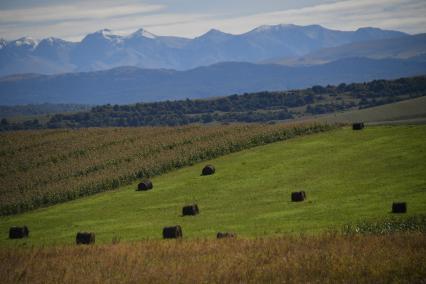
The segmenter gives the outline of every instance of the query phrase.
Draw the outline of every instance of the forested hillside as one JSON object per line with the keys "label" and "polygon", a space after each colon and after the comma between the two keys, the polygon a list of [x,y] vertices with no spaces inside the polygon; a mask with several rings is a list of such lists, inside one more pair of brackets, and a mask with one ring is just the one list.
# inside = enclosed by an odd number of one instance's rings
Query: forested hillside
{"label": "forested hillside", "polygon": [[21,116],[31,116],[52,114],[57,113],[72,112],[85,111],[90,110],[90,106],[86,105],[74,104],[53,104],[46,103],[42,104],[36,104],[22,105],[8,106],[0,105],[0,118],[14,117]]}
{"label": "forested hillside", "polygon": [[426,76],[388,80],[377,80],[367,83],[342,84],[335,86],[316,86],[307,89],[282,92],[267,92],[249,93],[205,100],[186,100],[149,103],[141,103],[130,105],[106,105],[93,107],[90,111],[67,114],[55,114],[46,122],[32,120],[21,123],[10,123],[7,119],[3,119],[0,126],[0,130],[7,130],[69,127],[73,128],[115,126],[156,126],[165,125],[169,126],[184,125],[195,123],[210,123],[217,122],[221,123],[242,122],[265,122],[291,119],[316,114],[322,114],[355,109],[359,109],[386,104],[426,95]]}

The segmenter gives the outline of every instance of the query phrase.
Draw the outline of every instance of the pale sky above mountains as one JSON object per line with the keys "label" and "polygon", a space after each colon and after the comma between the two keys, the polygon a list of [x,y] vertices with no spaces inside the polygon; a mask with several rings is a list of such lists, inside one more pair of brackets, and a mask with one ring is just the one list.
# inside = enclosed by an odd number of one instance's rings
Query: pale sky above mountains
{"label": "pale sky above mountains", "polygon": [[426,32],[426,0],[346,0],[342,1],[324,0],[300,0],[296,1],[280,0],[143,0],[123,0],[119,1],[105,0],[79,1],[61,0],[0,0],[0,38],[11,40],[26,36],[36,38],[57,37],[78,42],[87,34],[107,27],[117,34],[130,34],[141,27],[157,35],[173,35],[187,37],[196,37],[213,28],[235,34],[244,33],[260,25],[293,24],[301,25],[318,24],[328,28],[343,30],[355,30],[361,27],[371,26],[402,31],[413,34]]}

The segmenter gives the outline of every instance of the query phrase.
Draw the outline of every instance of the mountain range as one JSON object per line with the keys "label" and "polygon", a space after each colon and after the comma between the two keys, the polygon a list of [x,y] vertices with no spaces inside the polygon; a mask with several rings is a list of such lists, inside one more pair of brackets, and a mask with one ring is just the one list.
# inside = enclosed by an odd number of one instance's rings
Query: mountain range
{"label": "mountain range", "polygon": [[166,36],[158,36],[142,29],[126,36],[115,35],[109,30],[102,30],[88,35],[79,42],[70,42],[54,38],[37,41],[27,38],[10,41],[0,40],[0,85],[0,105],[52,103],[91,104],[122,104],[191,98],[203,98],[249,92],[297,89],[319,85],[360,82],[378,79],[389,79],[426,74],[426,34],[409,35],[401,32],[369,28],[361,28],[355,31],[340,31],[327,29],[318,25],[303,26],[291,25],[262,26],[243,34],[233,35],[214,30],[194,39]]}
{"label": "mountain range", "polygon": [[410,59],[387,59],[347,58],[328,63],[309,66],[287,66],[276,64],[259,64],[235,62],[220,63],[204,67],[200,67],[185,71],[180,71],[161,69],[141,69],[137,67],[120,67],[105,71],[85,72],[54,75],[42,75],[32,74],[7,76],[0,79],[0,100],[2,105],[32,104],[43,103],[121,104],[191,98],[203,98],[268,90],[286,90],[321,85],[370,81],[376,79],[391,79],[426,74],[426,61],[418,58]]}
{"label": "mountain range", "polygon": [[234,61],[255,63],[269,60],[273,58],[296,58],[327,48],[337,47],[345,44],[360,43],[367,41],[395,38],[406,38],[407,34],[397,31],[382,30],[377,28],[361,28],[355,31],[341,31],[328,29],[318,25],[301,26],[293,25],[275,25],[273,26],[261,26],[243,34],[235,35],[226,33],[213,29],[206,33],[193,39],[168,36],[157,36],[143,29],[126,36],[116,35],[107,29],[101,30],[87,35],[79,42],[71,42],[56,38],[49,38],[38,41],[26,37],[11,41],[0,40],[0,76],[23,73],[57,74],[61,73],[104,70],[124,66],[132,66],[140,68],[186,70],[201,66],[205,66],[221,62]]}
{"label": "mountain range", "polygon": [[426,57],[426,33],[416,35],[385,39],[357,42],[334,47],[321,49],[307,54],[301,57],[270,60],[272,62],[287,65],[308,65],[321,64],[341,59],[353,57],[363,57],[375,59],[394,58],[404,59],[418,57]]}

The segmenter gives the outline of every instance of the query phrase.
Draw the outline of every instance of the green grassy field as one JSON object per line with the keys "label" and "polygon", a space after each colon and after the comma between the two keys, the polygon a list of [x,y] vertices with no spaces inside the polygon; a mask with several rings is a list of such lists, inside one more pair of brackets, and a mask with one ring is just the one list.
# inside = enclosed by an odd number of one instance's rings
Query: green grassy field
{"label": "green grassy field", "polygon": [[354,121],[375,122],[391,121],[413,119],[421,119],[424,121],[426,118],[426,96],[406,100],[394,103],[358,110],[339,112],[315,117],[316,120],[320,122],[337,123],[350,123]]}
{"label": "green grassy field", "polygon": [[[392,201],[408,201],[408,216],[426,213],[426,146],[426,125],[411,126],[380,126],[368,127],[362,131],[353,131],[349,128],[345,128],[271,144],[232,154],[210,161],[218,170],[213,176],[199,176],[204,163],[181,169],[153,179],[154,190],[146,192],[135,192],[136,184],[124,187],[114,192],[108,192],[19,215],[0,218],[1,245],[73,244],[76,231],[95,231],[97,243],[111,243],[113,239],[124,241],[146,239],[160,239],[163,226],[181,224],[185,238],[214,238],[217,231],[233,231],[242,237],[254,237],[295,232],[315,233],[332,228],[338,228],[347,223],[390,216]],[[30,239],[13,241],[7,239],[9,226],[25,224],[30,227]],[[194,217],[180,217],[182,205],[197,201],[201,214]],[[307,201],[300,203],[290,203],[290,192],[304,189],[308,196]]]}

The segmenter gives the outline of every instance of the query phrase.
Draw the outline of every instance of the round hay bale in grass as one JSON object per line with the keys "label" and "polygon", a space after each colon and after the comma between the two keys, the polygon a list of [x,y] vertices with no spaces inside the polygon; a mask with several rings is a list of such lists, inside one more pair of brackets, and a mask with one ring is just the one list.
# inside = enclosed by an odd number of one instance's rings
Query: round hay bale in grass
{"label": "round hay bale in grass", "polygon": [[138,184],[138,188],[137,191],[145,191],[149,190],[153,188],[153,185],[151,181],[149,180],[145,180]]}
{"label": "round hay bale in grass", "polygon": [[163,228],[163,238],[166,239],[176,239],[181,238],[183,237],[181,225],[176,225],[176,226],[166,227]]}
{"label": "round hay bale in grass", "polygon": [[306,197],[306,193],[303,191],[299,191],[301,192],[292,192],[291,195],[291,201],[295,202],[299,202],[304,201]]}
{"label": "round hay bale in grass", "polygon": [[27,226],[20,227],[14,226],[9,229],[9,238],[12,239],[17,239],[29,237],[29,230]]}
{"label": "round hay bale in grass", "polygon": [[192,204],[190,205],[184,206],[182,209],[182,215],[184,216],[193,215],[191,216],[199,214],[199,209],[197,204]]}
{"label": "round hay bale in grass", "polygon": [[352,129],[355,130],[361,130],[365,127],[363,122],[357,122],[352,124]]}
{"label": "round hay bale in grass", "polygon": [[235,233],[227,232],[218,232],[217,235],[217,239],[228,238],[235,238],[236,236],[236,234]]}
{"label": "round hay bale in grass", "polygon": [[202,175],[211,175],[215,173],[215,167],[212,165],[207,165],[203,168],[202,173]]}
{"label": "round hay bale in grass", "polygon": [[94,244],[95,242],[95,234],[92,232],[78,232],[76,236],[76,243],[77,245],[82,244]]}
{"label": "round hay bale in grass", "polygon": [[406,213],[407,211],[407,206],[406,202],[394,202],[392,205],[392,213]]}

